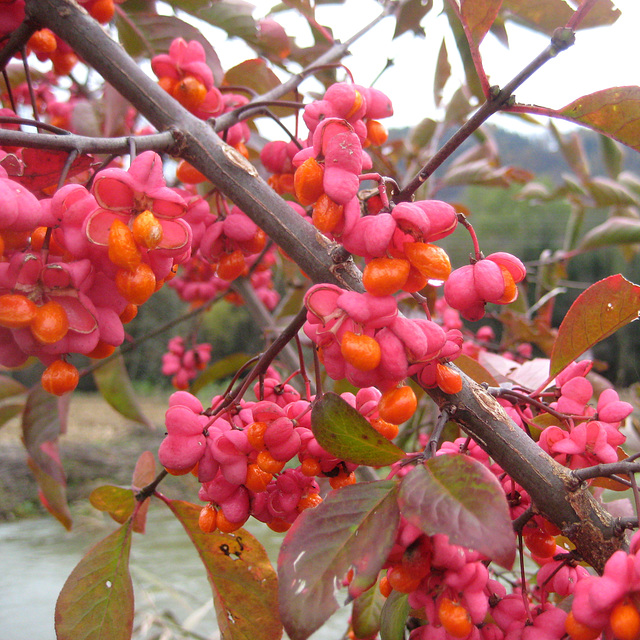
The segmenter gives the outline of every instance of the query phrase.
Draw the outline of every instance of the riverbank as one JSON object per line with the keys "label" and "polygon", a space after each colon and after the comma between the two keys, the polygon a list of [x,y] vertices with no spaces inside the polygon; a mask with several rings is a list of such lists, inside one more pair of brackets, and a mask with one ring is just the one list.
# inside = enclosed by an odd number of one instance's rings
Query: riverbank
{"label": "riverbank", "polygon": [[[117,413],[98,393],[76,393],[72,396],[67,432],[60,440],[60,453],[67,477],[67,496],[72,507],[85,502],[93,488],[105,484],[128,485],[137,459],[143,451],[150,450],[155,454],[164,436],[164,414],[168,405],[168,394],[139,398],[142,410],[154,428],[150,428],[127,419]],[[38,489],[34,478],[26,464],[26,453],[20,439],[20,422],[16,417],[0,429],[0,522],[45,513],[37,497]],[[189,476],[182,478],[167,478],[161,488],[172,496],[197,502],[197,482]]]}

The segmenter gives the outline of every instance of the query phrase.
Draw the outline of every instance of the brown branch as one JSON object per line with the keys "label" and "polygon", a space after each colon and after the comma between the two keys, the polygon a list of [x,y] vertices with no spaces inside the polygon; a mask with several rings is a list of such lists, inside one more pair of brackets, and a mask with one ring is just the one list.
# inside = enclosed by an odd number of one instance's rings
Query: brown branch
{"label": "brown branch", "polygon": [[[210,127],[187,112],[140,70],[134,61],[70,0],[27,0],[28,13],[50,28],[66,41],[118,91],[125,97],[160,131],[172,130],[176,141],[174,154],[185,158],[207,177],[220,191],[231,199],[295,260],[303,271],[315,282],[332,282],[349,289],[362,290],[360,275],[350,260],[344,262],[336,250],[336,261],[331,257],[334,246],[297,214],[259,177],[254,167],[221,140]],[[561,528],[574,543],[582,557],[600,572],[609,556],[621,546],[612,518],[594,499],[585,484],[576,489],[571,472],[558,464],[510,420],[498,402],[481,387],[463,375],[464,386],[460,393],[448,396],[437,389],[427,390],[442,410],[446,406],[463,427],[511,477],[529,492],[537,510]],[[502,105],[507,100],[514,86],[508,85],[495,100]],[[540,66],[537,62],[518,75],[522,80]],[[547,60],[552,54],[548,51],[541,56]]]}

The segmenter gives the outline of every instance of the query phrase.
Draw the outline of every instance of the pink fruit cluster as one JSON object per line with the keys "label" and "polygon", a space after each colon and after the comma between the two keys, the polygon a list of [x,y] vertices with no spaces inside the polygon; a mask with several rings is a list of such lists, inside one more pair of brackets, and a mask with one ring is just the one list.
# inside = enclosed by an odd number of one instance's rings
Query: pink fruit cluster
{"label": "pink fruit cluster", "polygon": [[520,260],[510,254],[503,252],[498,252],[476,261],[472,264],[464,266],[452,272],[445,284],[444,291],[444,296],[448,304],[455,309],[459,310],[463,317],[472,321],[481,319],[484,315],[486,303],[509,304],[517,298],[517,283],[522,281],[526,274],[526,269]]}
{"label": "pink fruit cluster", "polygon": [[[344,290],[334,285],[322,284],[310,288],[305,297],[305,305],[308,311],[304,332],[320,350],[320,356],[329,376],[336,380],[345,378],[358,387],[375,386],[383,390],[395,385],[410,375],[419,373],[427,363],[453,359],[460,353],[461,335],[457,330],[446,332],[435,322],[423,318],[408,319],[398,313],[397,302],[393,296],[376,296]],[[345,350],[345,338],[352,341],[354,336],[366,336],[365,344],[375,343],[373,348],[380,351],[376,366],[363,365],[356,352],[355,357]]]}
{"label": "pink fruit cluster", "polygon": [[594,394],[593,386],[585,376],[592,367],[591,361],[583,360],[569,365],[556,379],[559,396],[557,402],[551,404],[552,408],[568,417],[561,426],[553,425],[545,428],[540,436],[539,446],[563,465],[573,469],[581,468],[603,463],[618,462],[617,447],[625,442],[626,438],[619,430],[622,423],[631,413],[633,409],[631,404],[620,400],[617,392],[611,388],[603,390],[600,395],[595,409],[588,404]]}
{"label": "pink fruit cluster", "polygon": [[184,390],[188,388],[191,381],[205,368],[211,357],[211,344],[206,343],[194,345],[191,349],[185,349],[184,339],[180,336],[175,336],[168,341],[168,352],[162,355],[162,368],[161,370],[163,375],[172,376],[171,382],[174,387],[179,390]]}
{"label": "pink fruit cluster", "polygon": [[[185,391],[178,391],[171,396],[165,422],[167,434],[159,449],[159,460],[171,473],[180,474],[192,471],[203,485],[198,496],[222,510],[227,520],[241,527],[250,515],[280,531],[286,530],[304,508],[318,504],[320,488],[315,478],[326,478],[334,488],[356,481],[353,475],[356,465],[332,456],[319,445],[311,429],[311,405],[290,384],[281,382],[272,370],[270,376],[255,386],[255,393],[263,399],[256,401],[242,401],[216,414],[215,407],[223,400],[219,396],[212,398],[212,409],[205,412],[199,400]],[[380,392],[374,388],[360,390],[356,395],[345,393],[342,397],[371,421],[375,421]],[[297,465],[292,461],[297,457]]]}

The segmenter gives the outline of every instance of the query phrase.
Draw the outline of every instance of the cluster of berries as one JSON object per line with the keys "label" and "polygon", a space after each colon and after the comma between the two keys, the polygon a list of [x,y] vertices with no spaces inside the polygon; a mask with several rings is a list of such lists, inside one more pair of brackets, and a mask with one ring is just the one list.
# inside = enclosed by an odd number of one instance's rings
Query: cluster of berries
{"label": "cluster of berries", "polygon": [[560,463],[572,469],[582,468],[603,463],[618,462],[618,446],[625,442],[625,437],[619,430],[622,423],[632,412],[633,408],[631,404],[620,400],[617,392],[609,387],[600,393],[596,408],[587,404],[593,396],[593,386],[585,377],[593,365],[589,360],[583,360],[569,365],[556,379],[559,396],[557,401],[549,405],[560,413],[566,415],[566,419],[561,426],[554,425],[546,427],[542,432],[539,439],[539,445]]}
{"label": "cluster of berries", "polygon": [[[207,63],[205,50],[201,43],[195,40],[187,42],[182,38],[177,38],[172,41],[168,53],[154,56],[151,61],[152,70],[158,78],[158,84],[183,106],[199,118],[205,120],[213,118],[246,104],[248,100],[245,96],[227,92],[223,93],[215,86],[213,73]],[[232,126],[223,133],[225,141],[246,156],[248,154],[245,144],[248,140],[250,133],[248,125],[243,121]],[[181,171],[186,183],[194,184],[203,180],[196,170],[183,161]]]}
{"label": "cluster of berries", "polygon": [[0,186],[6,193],[6,204],[0,217],[0,232],[4,262],[0,263],[0,364],[12,367],[19,366],[30,356],[36,356],[48,367],[43,376],[44,388],[59,395],[75,388],[78,380],[77,369],[65,360],[67,354],[78,353],[97,358],[108,356],[124,339],[123,324],[134,318],[139,307],[173,275],[177,264],[190,256],[192,229],[183,219],[187,206],[182,196],[163,182],[161,157],[150,151],[137,156],[127,171],[117,168],[106,168],[95,175],[91,191],[78,184],[69,184],[58,190],[53,197],[40,200],[1,171]]}
{"label": "cluster of berries", "polygon": [[[311,399],[306,400],[289,384],[280,380],[272,369],[268,377],[256,385],[254,392],[261,399],[253,402],[243,400],[218,412],[216,408],[224,398],[215,396],[206,412],[196,397],[184,391],[175,392],[171,397],[166,417],[167,435],[159,448],[159,460],[171,474],[194,473],[202,484],[199,497],[210,504],[203,511],[201,526],[206,532],[217,528],[224,531],[231,531],[241,527],[251,514],[277,531],[286,531],[304,509],[315,506],[321,502],[318,479],[324,478],[333,489],[355,483],[354,471],[357,465],[334,457],[320,446],[311,429]],[[409,386],[382,394],[375,388],[362,389],[355,395],[346,393],[341,396],[360,412],[382,436],[391,439],[398,434],[398,423],[411,417],[417,406],[416,398]],[[297,457],[297,467],[292,461]]]}
{"label": "cluster of berries", "polygon": [[162,371],[163,375],[172,376],[171,382],[174,387],[179,390],[186,390],[189,386],[190,381],[194,379],[206,366],[210,359],[211,355],[211,344],[205,343],[195,345],[190,349],[185,349],[184,339],[180,336],[175,336],[168,341],[168,352],[162,355]]}

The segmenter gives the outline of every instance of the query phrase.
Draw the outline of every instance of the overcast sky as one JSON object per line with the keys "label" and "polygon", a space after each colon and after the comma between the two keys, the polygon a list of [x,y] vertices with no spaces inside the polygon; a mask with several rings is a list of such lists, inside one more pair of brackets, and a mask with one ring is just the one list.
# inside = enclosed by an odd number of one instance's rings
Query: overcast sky
{"label": "overcast sky", "polygon": [[[558,108],[583,95],[612,86],[640,85],[640,0],[613,0],[623,14],[614,26],[578,32],[575,45],[550,62],[516,92],[517,101]],[[344,60],[359,84],[369,85],[384,67],[388,58],[395,59],[395,65],[376,82],[376,86],[391,96],[396,114],[386,125],[398,127],[415,124],[425,117],[434,115],[432,63],[439,49],[447,20],[433,9],[423,21],[427,37],[418,38],[408,33],[395,40],[391,39],[396,22],[388,17],[351,48],[353,57]],[[481,52],[491,84],[504,85],[547,45],[549,39],[514,25],[509,25],[510,48],[506,49],[490,33],[482,44]],[[375,0],[347,0],[343,5],[322,5],[317,8],[318,21],[332,27],[337,38],[345,40],[379,14],[380,6]],[[308,27],[293,11],[274,16],[301,45],[309,44]],[[269,0],[251,0],[256,7],[255,17],[264,16],[276,2]],[[227,51],[230,57],[238,54],[242,45],[238,43]],[[449,51],[452,64],[457,63],[454,45],[450,42]],[[225,66],[227,56],[222,53],[226,47],[217,47]],[[461,68],[454,69],[454,73],[461,75]],[[453,81],[450,86],[453,90],[457,86]],[[435,0],[436,8],[442,0]]]}

